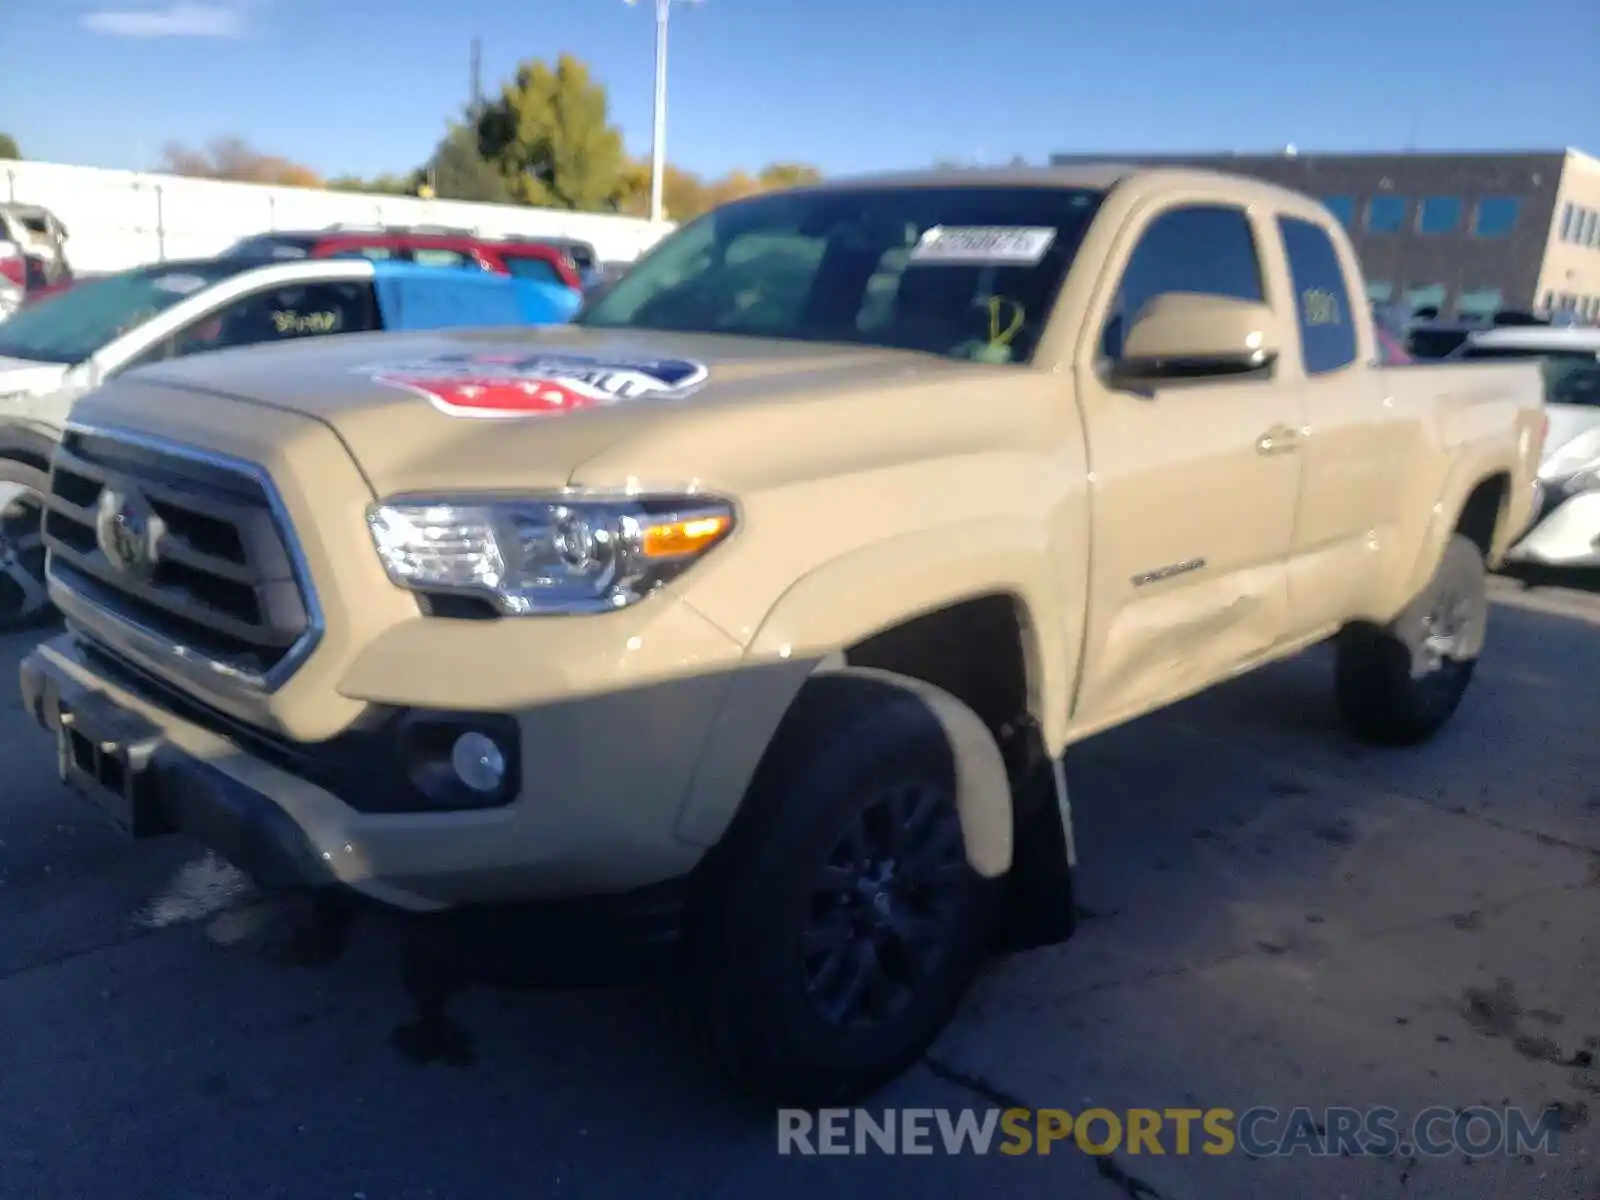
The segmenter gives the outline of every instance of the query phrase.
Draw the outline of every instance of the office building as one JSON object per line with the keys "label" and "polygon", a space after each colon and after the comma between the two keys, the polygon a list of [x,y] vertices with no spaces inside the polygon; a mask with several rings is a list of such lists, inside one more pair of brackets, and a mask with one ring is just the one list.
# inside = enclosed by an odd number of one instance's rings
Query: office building
{"label": "office building", "polygon": [[1321,199],[1347,228],[1362,262],[1374,302],[1413,311],[1434,306],[1441,316],[1482,317],[1503,309],[1570,313],[1585,321],[1600,320],[1600,160],[1576,150],[1466,153],[1296,153],[1292,148],[1280,154],[1139,154],[1054,155],[1051,164],[1112,160],[1145,165],[1193,166],[1234,172],[1276,183]]}

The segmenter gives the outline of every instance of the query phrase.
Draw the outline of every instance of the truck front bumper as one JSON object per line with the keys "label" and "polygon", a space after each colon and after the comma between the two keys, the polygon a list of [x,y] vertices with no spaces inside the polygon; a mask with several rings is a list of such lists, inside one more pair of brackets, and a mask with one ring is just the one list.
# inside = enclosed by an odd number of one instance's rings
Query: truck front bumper
{"label": "truck front bumper", "polygon": [[703,848],[680,843],[671,834],[677,803],[662,805],[655,853],[639,852],[640,831],[618,845],[619,872],[597,868],[594,839],[545,837],[518,814],[519,806],[459,812],[375,812],[358,810],[344,799],[162,704],[161,697],[105,663],[68,633],[37,647],[20,666],[21,701],[40,726],[54,735],[61,780],[137,839],[181,831],[221,855],[261,884],[272,889],[348,891],[391,908],[419,913],[520,903],[519,929],[538,923],[578,945],[595,938],[609,943],[668,944],[675,938],[688,878]]}

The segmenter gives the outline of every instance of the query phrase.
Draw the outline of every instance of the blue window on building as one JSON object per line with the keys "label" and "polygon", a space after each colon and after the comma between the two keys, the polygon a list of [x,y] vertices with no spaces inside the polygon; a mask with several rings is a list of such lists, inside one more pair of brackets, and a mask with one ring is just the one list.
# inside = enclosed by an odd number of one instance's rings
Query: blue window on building
{"label": "blue window on building", "polygon": [[1338,220],[1346,229],[1354,227],[1356,202],[1353,196],[1332,196],[1323,198],[1322,203]]}
{"label": "blue window on building", "polygon": [[1413,314],[1420,310],[1431,308],[1437,312],[1443,309],[1447,296],[1447,289],[1444,284],[1416,284],[1408,289],[1405,298],[1406,309]]}
{"label": "blue window on building", "polygon": [[1404,225],[1407,206],[1406,198],[1394,196],[1380,196],[1372,199],[1368,204],[1366,226],[1371,233],[1395,233],[1400,231]]}
{"label": "blue window on building", "polygon": [[1509,235],[1515,225],[1519,209],[1519,200],[1514,197],[1487,197],[1479,201],[1476,210],[1473,232],[1477,237],[1497,237]]}
{"label": "blue window on building", "polygon": [[1280,217],[1278,223],[1290,269],[1295,296],[1303,363],[1307,375],[1326,374],[1343,368],[1354,362],[1357,351],[1356,331],[1344,274],[1335,246],[1325,229],[1311,222],[1289,217]]}
{"label": "blue window on building", "polygon": [[1576,207],[1571,201],[1564,205],[1560,227],[1559,238],[1563,241],[1568,241],[1572,239],[1576,213]]}
{"label": "blue window on building", "polygon": [[1456,232],[1461,225],[1462,211],[1462,201],[1457,197],[1437,196],[1423,199],[1419,207],[1417,231],[1426,235],[1442,235]]}
{"label": "blue window on building", "polygon": [[1593,210],[1584,210],[1582,230],[1579,239],[1581,245],[1592,247],[1596,245],[1597,223],[1600,223],[1600,214]]}

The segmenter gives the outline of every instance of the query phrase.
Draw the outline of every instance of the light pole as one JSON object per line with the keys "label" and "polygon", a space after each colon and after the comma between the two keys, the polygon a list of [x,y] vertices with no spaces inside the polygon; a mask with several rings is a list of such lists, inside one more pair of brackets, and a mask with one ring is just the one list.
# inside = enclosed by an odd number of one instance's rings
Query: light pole
{"label": "light pole", "polygon": [[[671,11],[674,5],[699,5],[705,0],[653,0],[656,26],[652,148],[651,157],[651,180],[650,221],[657,222],[664,220],[663,195],[665,160],[668,44],[668,30]],[[624,0],[631,6],[635,6],[639,0]]]}

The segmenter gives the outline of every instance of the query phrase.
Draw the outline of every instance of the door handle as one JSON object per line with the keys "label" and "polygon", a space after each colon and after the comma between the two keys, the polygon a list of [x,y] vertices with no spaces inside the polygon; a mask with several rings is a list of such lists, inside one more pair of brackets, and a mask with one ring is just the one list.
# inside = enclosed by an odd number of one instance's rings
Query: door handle
{"label": "door handle", "polygon": [[1296,452],[1301,434],[1294,428],[1280,424],[1273,427],[1259,437],[1256,444],[1258,454],[1271,455]]}

